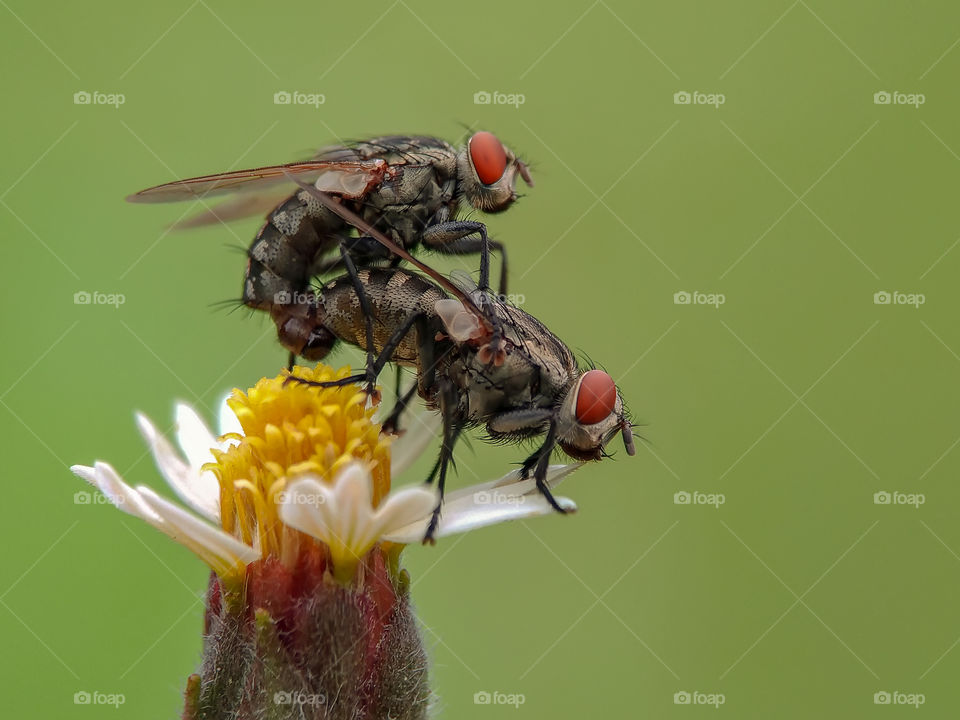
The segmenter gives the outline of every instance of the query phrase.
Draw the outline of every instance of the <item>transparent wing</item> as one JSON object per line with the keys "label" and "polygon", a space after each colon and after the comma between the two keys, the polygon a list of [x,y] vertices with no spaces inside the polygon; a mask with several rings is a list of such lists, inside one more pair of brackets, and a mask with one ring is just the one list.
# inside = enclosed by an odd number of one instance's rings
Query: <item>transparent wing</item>
{"label": "transparent wing", "polygon": [[389,170],[387,163],[380,159],[360,161],[306,161],[221,173],[174,181],[143,190],[128,197],[128,201],[138,203],[155,203],[191,200],[239,192],[256,192],[268,189],[273,190],[278,184],[290,185],[293,178],[314,184],[319,190],[351,198],[360,197],[385,178]]}
{"label": "transparent wing", "polygon": [[183,230],[221,223],[225,223],[251,216],[265,216],[276,207],[291,194],[289,189],[284,190],[243,193],[237,197],[222,202],[173,224],[171,228],[175,230]]}

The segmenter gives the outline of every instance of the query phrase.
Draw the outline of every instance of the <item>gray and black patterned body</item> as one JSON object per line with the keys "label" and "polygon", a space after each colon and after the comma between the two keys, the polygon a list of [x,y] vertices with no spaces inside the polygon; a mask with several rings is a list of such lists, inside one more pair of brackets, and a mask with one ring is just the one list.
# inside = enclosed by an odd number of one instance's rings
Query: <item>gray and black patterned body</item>
{"label": "gray and black patterned body", "polygon": [[[432,408],[446,410],[458,428],[482,425],[494,440],[513,441],[546,433],[552,424],[556,426],[557,441],[569,455],[582,459],[599,459],[604,444],[617,432],[629,429],[621,399],[608,376],[601,371],[582,372],[570,348],[535,317],[487,292],[476,290],[469,295],[497,327],[495,354],[487,351],[494,342],[492,332],[479,325],[463,330],[451,310],[469,318],[469,312],[442,289],[414,271],[398,268],[365,268],[358,273],[373,319],[373,353],[378,359],[378,373],[387,361],[417,369],[417,392]],[[367,318],[352,280],[344,275],[325,285],[311,301],[312,314],[301,319],[309,333],[298,327],[294,334],[309,334],[315,341],[309,352],[325,357],[339,340],[367,351],[365,324]],[[581,381],[592,372],[605,375],[614,394],[600,402],[606,404],[603,414],[588,424],[582,418],[596,416],[582,411]],[[453,401],[443,408],[445,391]]]}
{"label": "gray and black patterned body", "polygon": [[[443,140],[425,137],[385,137],[349,146],[337,147],[321,153],[314,159],[334,163],[381,160],[385,163],[383,177],[372,189],[353,199],[348,192],[337,193],[350,208],[405,249],[414,249],[426,227],[449,221],[455,214],[459,200],[456,196],[456,150]],[[272,211],[249,248],[242,300],[249,307],[269,310],[279,298],[291,303],[301,293],[306,292],[313,277],[336,265],[338,258],[330,255],[338,250],[340,241],[351,233],[351,226],[322,206],[305,190],[299,190]],[[378,252],[369,257],[359,248],[354,251],[354,261],[360,267],[385,260],[383,253]],[[385,173],[387,167],[397,172],[390,176]]]}
{"label": "gray and black patterned body", "polygon": [[537,319],[516,307],[500,301],[491,301],[489,306],[501,324],[504,344],[510,349],[504,354],[500,365],[492,365],[482,360],[480,354],[467,343],[467,351],[451,354],[450,362],[445,371],[459,392],[459,415],[473,425],[496,417],[499,421],[487,426],[488,435],[497,439],[517,439],[543,433],[542,426],[525,426],[501,432],[503,416],[515,411],[535,409],[551,410],[567,393],[580,372],[572,351]]}
{"label": "gray and black patterned body", "polygon": [[[360,269],[358,275],[373,311],[374,353],[379,356],[391,338],[409,317],[417,314],[427,317],[435,316],[434,307],[437,302],[447,297],[443,291],[419,275],[400,269]],[[357,293],[349,276],[341,276],[327,284],[317,296],[318,319],[336,338],[366,351],[365,318]],[[390,360],[397,364],[422,370],[419,366],[421,343],[432,338],[419,338],[414,330],[399,340]],[[443,328],[438,320],[426,323],[430,333],[442,332]]]}
{"label": "gray and black patterned body", "polygon": [[[374,335],[373,353],[380,357],[389,342],[411,317],[421,316],[423,331],[416,324],[394,344],[390,358],[391,362],[416,369],[418,378],[428,380],[418,385],[418,393],[432,406],[436,408],[440,376],[456,388],[458,399],[456,410],[459,422],[469,426],[481,424],[502,413],[535,408],[551,408],[567,391],[579,372],[573,354],[567,346],[536,319],[516,307],[499,302],[494,308],[503,325],[503,339],[510,348],[500,366],[490,366],[480,360],[475,344],[470,341],[459,343],[446,336],[448,331],[436,309],[438,301],[450,299],[443,290],[419,274],[403,269],[359,269],[358,275],[372,311]],[[329,283],[315,296],[311,332],[318,341],[307,351],[313,355],[326,355],[338,340],[366,351],[365,315],[351,278],[342,275]],[[494,427],[486,427],[491,436],[520,437],[538,433],[537,427],[500,434]],[[429,369],[424,363],[423,344],[430,344],[434,367]]]}
{"label": "gray and black patterned body", "polygon": [[[241,300],[248,307],[269,311],[279,326],[306,312],[312,279],[337,270],[350,270],[345,253],[356,268],[398,264],[400,260],[369,237],[357,237],[352,226],[318,202],[311,192],[319,190],[335,198],[406,251],[421,245],[446,254],[479,253],[485,229],[480,222],[455,221],[461,203],[486,212],[502,212],[516,199],[515,186],[517,175],[532,185],[526,166],[490,132],[477,132],[459,150],[438,137],[393,135],[324,149],[309,161],[218,174],[174,182],[141,191],[127,199],[137,202],[160,202],[190,199],[202,201],[213,194],[238,193],[235,198],[181,224],[183,228],[225,221],[269,209],[267,217],[249,248]],[[506,257],[500,244],[489,240],[489,246],[501,252],[501,293],[506,291]],[[275,189],[295,181],[302,188],[285,198],[276,197]],[[285,346],[293,352],[306,345],[301,338]]]}

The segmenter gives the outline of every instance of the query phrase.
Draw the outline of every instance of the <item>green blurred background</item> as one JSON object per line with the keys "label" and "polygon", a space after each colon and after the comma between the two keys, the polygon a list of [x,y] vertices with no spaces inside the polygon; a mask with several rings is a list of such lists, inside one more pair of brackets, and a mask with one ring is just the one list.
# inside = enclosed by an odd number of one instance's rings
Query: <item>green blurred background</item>
{"label": "green blurred background", "polygon": [[[874,717],[876,700],[917,701],[930,717],[954,717],[958,711],[960,552],[958,469],[960,330],[955,320],[960,262],[959,6],[946,2],[595,2],[454,4],[449,2],[283,3],[223,2],[37,4],[0,1],[3,117],[0,216],[4,261],[0,415],[5,453],[0,673],[7,717],[175,718],[184,681],[199,659],[204,566],[187,551],[107,505],[75,505],[69,464],[107,458],[131,483],[161,484],[131,421],[138,408],[169,428],[174,398],[193,402],[210,419],[222,393],[278,371],[285,361],[267,318],[210,307],[239,294],[245,248],[259,220],[179,234],[164,231],[188,206],[129,206],[125,194],[179,177],[297,159],[318,145],[381,133],[430,133],[458,141],[467,125],[493,130],[531,163],[537,184],[510,213],[488,219],[494,235],[510,245],[513,291],[525,295],[525,308],[613,373],[645,435],[637,453],[583,469],[563,487],[582,512],[486,530],[405,553],[430,655],[440,717]],[[500,475],[522,453],[474,441],[460,452],[460,484]],[[72,695],[81,690],[125,694],[123,707],[76,707]],[[274,105],[278,90],[324,94],[320,107]],[[124,294],[122,307],[73,304],[78,290]],[[123,106],[73,104],[77,91],[124,94]],[[474,704],[475,692],[523,694],[522,707]],[[876,504],[875,492],[922,493],[923,505]],[[523,105],[474,104],[480,91],[523,94]],[[923,305],[875,304],[875,292],[922,294]],[[677,292],[723,295],[721,306],[675,303]],[[722,506],[674,502],[680,492],[722,495]],[[674,102],[678,92],[720,95],[716,105]],[[877,104],[875,92],[904,93]]]}

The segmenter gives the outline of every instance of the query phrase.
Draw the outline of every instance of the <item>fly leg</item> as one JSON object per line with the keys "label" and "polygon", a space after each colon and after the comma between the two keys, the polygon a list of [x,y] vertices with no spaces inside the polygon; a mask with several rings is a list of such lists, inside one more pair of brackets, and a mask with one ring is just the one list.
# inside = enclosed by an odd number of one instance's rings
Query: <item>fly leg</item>
{"label": "fly leg", "polygon": [[404,394],[383,425],[384,429],[395,424],[417,389],[423,397],[436,393],[443,419],[443,440],[439,457],[426,481],[429,486],[436,477],[439,496],[438,503],[433,512],[423,539],[424,544],[435,543],[434,535],[439,524],[448,469],[451,465],[455,466],[453,451],[464,425],[458,414],[458,393],[452,382],[436,373],[438,365],[450,350],[437,355],[435,342],[425,315],[414,316],[418,342],[418,382]]}
{"label": "fly leg", "polygon": [[454,255],[479,254],[481,258],[481,277],[478,289],[485,291],[489,290],[489,255],[491,250],[496,250],[501,255],[501,268],[499,284],[499,294],[505,296],[507,291],[507,255],[503,244],[487,238],[485,223],[473,221],[447,221],[430,226],[423,232],[421,240],[424,246],[443,254]]}
{"label": "fly leg", "polygon": [[[449,349],[438,357],[436,353],[436,343],[428,327],[426,317],[420,316],[416,324],[418,352],[418,375],[417,380],[401,397],[400,390],[400,381],[401,369],[397,367],[397,402],[393,409],[382,425],[382,432],[397,433],[400,417],[418,391],[424,398],[432,393],[435,385],[437,363],[448,353]],[[435,468],[427,482],[431,482],[436,472]]]}
{"label": "fly leg", "polygon": [[428,484],[432,483],[434,477],[437,477],[437,487],[439,495],[439,501],[433,512],[423,539],[423,544],[435,544],[434,535],[439,524],[443,502],[443,498],[448,467],[453,463],[453,450],[456,442],[463,428],[463,424],[456,418],[457,394],[455,388],[448,380],[442,378],[440,392],[440,407],[443,418],[443,439],[439,458],[427,481]]}
{"label": "fly leg", "polygon": [[533,469],[537,489],[542,494],[553,509],[562,514],[567,514],[566,510],[557,502],[545,480],[549,467],[550,456],[556,445],[556,422],[551,420],[546,437],[542,445],[522,463],[522,478],[528,478]]}
{"label": "fly leg", "polygon": [[[345,259],[348,254],[354,261],[354,267],[358,262],[364,267],[375,265],[379,261],[385,262],[391,259],[391,252],[372,237],[350,237],[341,240],[340,252],[337,256],[324,259],[318,265],[315,270],[317,275],[323,276],[345,268],[350,276],[361,303],[366,299],[364,295],[362,286],[350,272]],[[400,399],[400,386],[402,371],[397,367],[396,384],[396,397]],[[366,323],[372,330],[372,320],[370,315],[365,309]],[[370,367],[370,337],[368,333],[368,356],[367,363]],[[392,432],[398,432],[395,427]]]}
{"label": "fly leg", "polygon": [[[496,299],[489,296],[490,252],[494,244],[487,235],[485,224],[473,221],[449,221],[434,225],[426,229],[422,236],[422,241],[425,246],[447,252],[452,248],[462,245],[470,247],[472,252],[480,252],[480,276],[478,286],[479,293],[476,297],[477,304],[488,320],[491,331],[490,338],[478,353],[478,358],[485,364],[501,365],[505,358],[502,324],[495,311]],[[502,263],[501,282],[502,294],[506,281],[506,266]],[[495,243],[498,247],[502,249],[502,245]],[[480,235],[471,238],[470,235]]]}
{"label": "fly leg", "polygon": [[417,390],[417,384],[415,383],[401,396],[399,390],[399,381],[400,371],[398,367],[397,402],[389,415],[382,424],[382,432],[393,434],[399,434],[399,421],[400,417],[412,400]]}
{"label": "fly leg", "polygon": [[[374,265],[378,261],[388,261],[392,255],[389,250],[373,238],[367,237],[349,237],[341,240],[341,245],[345,245],[353,259],[362,266]],[[322,276],[333,272],[342,270],[345,266],[342,255],[324,258],[314,269],[315,274]]]}
{"label": "fly leg", "polygon": [[[365,378],[367,394],[379,402],[380,395],[376,388],[376,381],[379,371],[376,367],[373,319],[372,311],[363,285],[360,279],[355,265],[348,250],[345,242],[341,241],[340,246],[341,259],[353,284],[364,317],[366,344],[366,369]],[[402,336],[397,342],[402,341]]]}

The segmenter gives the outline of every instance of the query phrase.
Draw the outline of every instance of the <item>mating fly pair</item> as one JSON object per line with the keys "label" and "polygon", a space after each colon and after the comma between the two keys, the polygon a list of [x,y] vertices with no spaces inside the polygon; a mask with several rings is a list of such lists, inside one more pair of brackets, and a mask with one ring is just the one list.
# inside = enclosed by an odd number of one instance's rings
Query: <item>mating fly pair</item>
{"label": "mating fly pair", "polygon": [[[581,371],[570,349],[535,318],[489,292],[490,250],[503,248],[488,238],[482,223],[464,223],[451,219],[461,198],[486,211],[502,210],[515,199],[513,183],[518,174],[530,183],[526,167],[488,133],[477,133],[456,157],[455,174],[451,176],[450,145],[430,138],[385,138],[327,152],[322,161],[234,173],[172,183],[137,194],[134,199],[171,199],[233,189],[235,182],[258,185],[293,179],[302,188],[272,212],[250,249],[243,301],[271,311],[283,345],[306,358],[320,360],[341,340],[368,352],[365,372],[332,384],[366,381],[370,390],[387,363],[416,368],[417,382],[399,401],[383,427],[393,428],[415,393],[443,416],[443,437],[440,456],[427,482],[436,480],[442,497],[456,441],[465,429],[483,425],[491,441],[516,442],[543,436],[540,446],[523,461],[522,469],[557,511],[564,512],[545,484],[550,456],[557,447],[575,459],[594,460],[604,457],[606,444],[619,433],[629,454],[634,454],[632,427],[613,379],[602,370]],[[482,263],[478,287],[461,288],[408,253],[417,243],[449,253],[478,252]],[[311,277],[342,267],[348,272],[313,291],[308,289]],[[215,217],[224,220],[250,210],[250,201],[232,202]],[[264,288],[278,289],[297,300],[288,307],[263,293]],[[443,507],[438,504],[424,540],[432,540]],[[404,260],[416,266],[423,274],[395,266]],[[198,220],[212,221],[216,209]],[[379,148],[382,156],[372,158],[371,148]]]}

